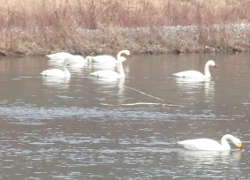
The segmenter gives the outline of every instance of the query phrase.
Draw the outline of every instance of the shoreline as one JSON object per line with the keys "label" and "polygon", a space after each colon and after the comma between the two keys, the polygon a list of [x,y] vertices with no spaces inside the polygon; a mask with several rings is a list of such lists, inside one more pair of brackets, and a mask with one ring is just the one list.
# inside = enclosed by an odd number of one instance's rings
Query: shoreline
{"label": "shoreline", "polygon": [[[242,24],[229,24],[223,25],[201,26],[194,25],[184,26],[171,26],[151,27],[129,28],[113,28],[87,29],[83,28],[55,30],[47,28],[41,29],[38,28],[28,29],[15,28],[7,31],[7,37],[12,38],[7,41],[11,44],[4,42],[0,43],[0,56],[25,56],[29,55],[33,56],[44,55],[55,52],[65,51],[75,54],[80,54],[84,56],[102,54],[112,54],[124,49],[128,49],[135,54],[174,54],[197,53],[231,53],[250,52],[250,24]],[[3,29],[0,34],[4,34]]]}
{"label": "shoreline", "polygon": [[149,0],[102,0],[98,1],[90,0],[53,0],[37,0],[35,4],[29,0],[11,0],[7,3],[0,0],[0,42],[0,54],[20,56],[25,55],[42,55],[62,51],[83,55],[112,54],[124,49],[128,49],[134,54],[165,54],[172,53],[176,54],[193,53],[229,53],[250,52],[250,24],[249,1],[245,0],[241,1],[213,0],[206,1],[192,0],[187,1],[157,0],[153,1]]}

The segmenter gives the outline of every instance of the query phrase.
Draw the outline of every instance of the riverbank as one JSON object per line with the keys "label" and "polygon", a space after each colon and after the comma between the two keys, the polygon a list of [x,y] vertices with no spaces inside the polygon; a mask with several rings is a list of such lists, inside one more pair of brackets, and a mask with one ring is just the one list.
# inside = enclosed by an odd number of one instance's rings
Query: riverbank
{"label": "riverbank", "polygon": [[183,1],[157,0],[153,2],[146,0],[124,0],[126,1],[102,0],[96,2],[92,0],[53,1],[47,0],[38,0],[34,6],[30,0],[25,0],[21,2],[14,0],[9,3],[1,3],[0,34],[0,51],[2,55],[44,55],[52,52],[63,51],[85,55],[108,53],[114,53],[122,49],[129,49],[135,54],[195,53],[207,53],[228,52],[233,53],[250,51],[250,23],[248,23],[250,15],[247,8],[250,6],[250,2],[246,0],[238,1],[230,1],[222,0],[219,4],[216,0],[204,1],[204,2],[196,0]]}

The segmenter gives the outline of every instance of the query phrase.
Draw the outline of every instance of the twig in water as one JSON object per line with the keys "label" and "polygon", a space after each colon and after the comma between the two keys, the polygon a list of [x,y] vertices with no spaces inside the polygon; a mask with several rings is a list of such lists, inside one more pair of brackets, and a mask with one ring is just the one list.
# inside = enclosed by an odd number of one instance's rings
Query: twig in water
{"label": "twig in water", "polygon": [[152,95],[144,92],[128,86],[124,86],[127,88],[141,94],[152,98],[162,102],[166,101],[165,100],[158,97]]}
{"label": "twig in water", "polygon": [[179,105],[169,104],[159,103],[143,102],[137,102],[135,103],[116,104],[107,104],[103,103],[100,105],[107,106],[117,107],[122,106],[130,107],[133,106],[155,106],[170,107],[182,107]]}

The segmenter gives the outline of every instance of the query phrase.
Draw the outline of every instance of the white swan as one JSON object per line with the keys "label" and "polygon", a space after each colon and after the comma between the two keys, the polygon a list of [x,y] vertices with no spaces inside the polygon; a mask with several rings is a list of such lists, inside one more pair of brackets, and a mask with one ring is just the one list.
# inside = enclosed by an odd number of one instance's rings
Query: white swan
{"label": "white swan", "polygon": [[237,138],[229,134],[225,134],[221,139],[221,143],[218,142],[212,139],[205,138],[186,140],[177,142],[177,144],[181,145],[185,148],[191,150],[196,150],[213,151],[227,151],[231,150],[231,148],[228,141],[229,140],[234,144],[235,144],[236,147],[241,148],[243,147],[242,142]]}
{"label": "white swan", "polygon": [[204,70],[204,74],[201,73],[201,72],[193,70],[184,71],[172,74],[175,76],[181,78],[186,79],[190,81],[207,81],[211,80],[210,66],[214,66],[215,67],[216,65],[214,61],[215,60],[208,60],[206,64],[205,65]]}
{"label": "white swan", "polygon": [[87,56],[86,58],[88,61],[93,63],[93,65],[104,69],[108,68],[111,69],[117,66],[117,62],[118,58],[124,54],[127,55],[127,51],[129,50],[122,50],[118,52],[116,58],[110,55],[105,55],[91,56]]}
{"label": "white swan", "polygon": [[57,52],[59,53],[50,54],[45,56],[52,60],[64,59],[65,58],[72,56],[72,54],[71,53],[63,52]]}
{"label": "white swan", "polygon": [[116,80],[121,78],[125,78],[125,73],[123,68],[123,64],[122,63],[127,59],[121,55],[123,54],[128,55],[130,55],[130,51],[128,50],[123,50],[123,52],[118,53],[116,63],[117,68],[118,72],[116,72],[112,70],[104,70],[98,71],[91,73],[90,74],[90,75],[95,76],[99,78],[111,80]]}
{"label": "white swan", "polygon": [[70,53],[64,52],[58,52],[58,53],[46,55],[49,59],[49,63],[53,65],[61,65],[63,64],[69,66],[78,67],[82,67],[88,64],[88,62],[83,56],[79,55],[74,55]]}
{"label": "white swan", "polygon": [[66,67],[64,67],[63,70],[54,68],[55,69],[48,69],[41,72],[40,74],[46,77],[61,78],[70,78],[71,74],[70,73]]}
{"label": "white swan", "polygon": [[88,65],[88,61],[82,56],[78,55],[73,55],[69,57],[66,57],[64,60],[64,64],[68,66],[75,67],[80,67],[78,68],[83,67],[87,65]]}

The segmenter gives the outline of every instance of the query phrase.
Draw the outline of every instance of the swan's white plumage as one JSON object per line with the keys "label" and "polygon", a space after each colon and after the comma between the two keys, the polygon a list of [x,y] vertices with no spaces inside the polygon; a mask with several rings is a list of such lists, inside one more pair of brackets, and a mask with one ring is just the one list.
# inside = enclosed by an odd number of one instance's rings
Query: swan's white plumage
{"label": "swan's white plumage", "polygon": [[55,69],[48,69],[41,72],[40,74],[44,76],[58,78],[69,78],[71,75],[67,68],[62,69],[64,70],[53,68]]}
{"label": "swan's white plumage", "polygon": [[227,151],[231,150],[231,148],[228,141],[230,140],[236,147],[241,148],[242,146],[242,142],[237,138],[229,134],[225,134],[221,139],[221,143],[215,140],[206,138],[194,139],[186,140],[177,142],[177,144],[181,145],[185,148],[191,150],[196,150],[213,151]]}
{"label": "swan's white plumage", "polygon": [[83,67],[87,65],[88,65],[88,63],[86,59],[82,56],[78,55],[72,55],[72,56],[65,58],[64,62],[65,64],[65,65],[73,67]]}
{"label": "swan's white plumage", "polygon": [[83,56],[79,55],[74,55],[70,53],[64,52],[60,52],[56,53],[48,55],[47,56],[49,59],[49,63],[55,65],[64,65],[62,64],[69,66],[78,67],[82,67],[87,65],[88,63],[86,59]]}
{"label": "swan's white plumage", "polygon": [[208,69],[212,66],[216,66],[215,62],[212,60],[208,60],[206,64],[205,65],[204,70],[204,74],[198,71],[192,70],[184,71],[172,74],[175,76],[179,78],[188,79],[190,81],[207,81],[211,80],[211,76],[210,69]]}
{"label": "swan's white plumage", "polygon": [[116,58],[110,55],[103,55],[91,56],[87,56],[86,59],[88,60],[96,67],[104,69],[112,69],[116,67],[117,66],[117,62],[118,58],[122,56],[123,54],[128,55],[128,50],[122,50],[118,52]]}
{"label": "swan's white plumage", "polygon": [[95,68],[102,69],[114,69],[117,65],[117,61],[113,56],[105,55],[100,55],[98,56],[92,57],[90,58],[90,62],[92,62],[92,66]]}
{"label": "swan's white plumage", "polygon": [[90,74],[93,76],[96,76],[98,78],[110,80],[115,80],[121,78],[122,76],[118,73],[114,71],[110,70],[99,70],[101,71],[97,71]]}
{"label": "swan's white plumage", "polygon": [[116,80],[122,78],[126,77],[125,76],[124,70],[123,68],[123,64],[122,64],[126,59],[126,58],[121,56],[123,55],[121,54],[130,55],[130,51],[128,50],[122,50],[124,51],[120,51],[117,55],[116,65],[118,70],[118,72],[116,72],[112,70],[104,70],[98,71],[91,73],[90,74],[90,75],[95,76],[102,79],[111,80]]}
{"label": "swan's white plumage", "polygon": [[110,63],[116,64],[117,61],[116,58],[110,55],[98,55],[96,56],[90,56],[92,62],[95,63],[99,63],[106,64],[104,63],[112,64]]}
{"label": "swan's white plumage", "polygon": [[46,55],[49,59],[54,60],[59,60],[72,56],[72,54],[65,52],[59,52],[57,53]]}

